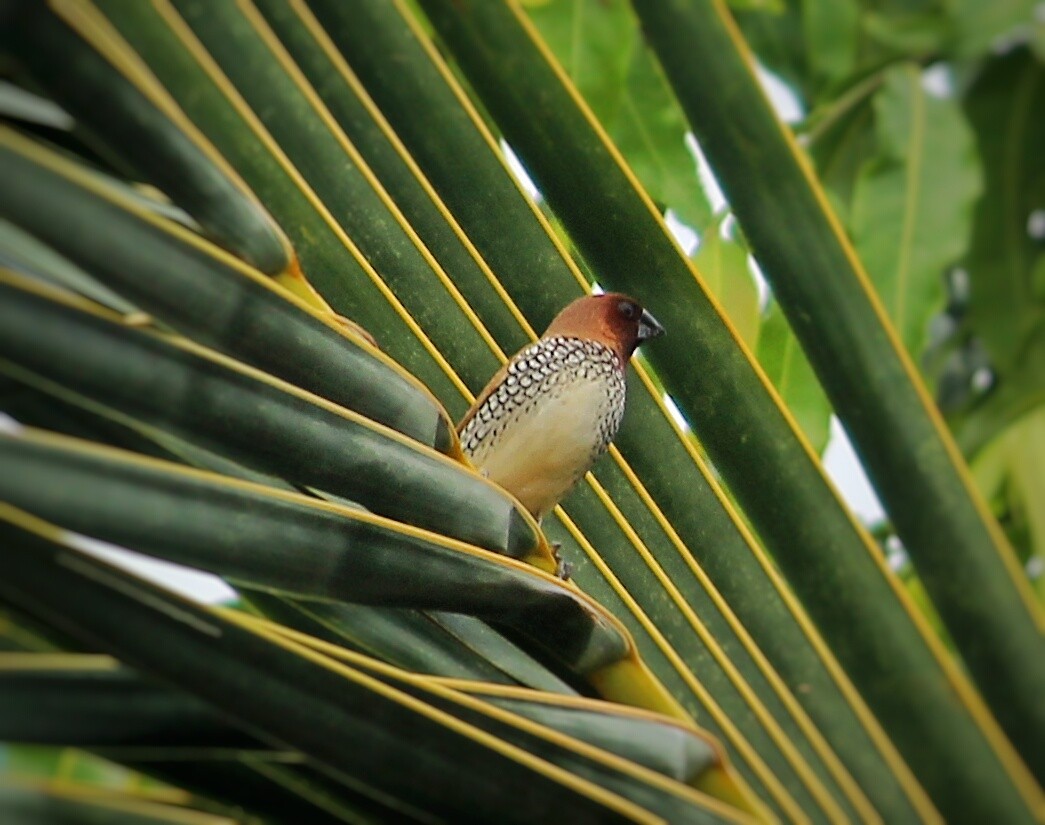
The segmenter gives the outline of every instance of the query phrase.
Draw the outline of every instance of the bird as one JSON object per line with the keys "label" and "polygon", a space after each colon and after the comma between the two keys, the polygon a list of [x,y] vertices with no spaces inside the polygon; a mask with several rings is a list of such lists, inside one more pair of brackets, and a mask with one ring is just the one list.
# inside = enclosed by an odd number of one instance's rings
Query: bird
{"label": "bird", "polygon": [[462,449],[480,473],[512,494],[539,522],[566,496],[607,449],[621,424],[625,407],[627,363],[640,344],[664,333],[664,327],[634,299],[619,292],[580,297],[561,310],[538,341],[522,348],[491,379],[457,426]]}

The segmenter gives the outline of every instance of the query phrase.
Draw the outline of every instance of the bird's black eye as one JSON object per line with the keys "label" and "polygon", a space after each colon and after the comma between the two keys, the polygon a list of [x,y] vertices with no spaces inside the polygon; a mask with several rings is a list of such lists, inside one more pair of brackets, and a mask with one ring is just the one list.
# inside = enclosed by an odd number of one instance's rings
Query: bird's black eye
{"label": "bird's black eye", "polygon": [[622,301],[618,303],[618,310],[621,316],[627,319],[632,320],[637,317],[638,309],[634,303],[627,301]]}

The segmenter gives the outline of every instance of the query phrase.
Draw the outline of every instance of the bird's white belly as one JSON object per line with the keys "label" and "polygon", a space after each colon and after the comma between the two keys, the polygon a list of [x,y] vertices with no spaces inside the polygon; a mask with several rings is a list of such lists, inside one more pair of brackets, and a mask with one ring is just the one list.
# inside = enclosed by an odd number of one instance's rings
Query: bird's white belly
{"label": "bird's white belly", "polygon": [[529,511],[540,517],[547,514],[606,447],[606,427],[599,424],[613,420],[613,431],[620,418],[613,408],[619,401],[608,376],[601,375],[578,380],[557,388],[555,394],[528,408],[523,407],[511,414],[493,448],[479,451],[472,458],[491,480],[512,492]]}

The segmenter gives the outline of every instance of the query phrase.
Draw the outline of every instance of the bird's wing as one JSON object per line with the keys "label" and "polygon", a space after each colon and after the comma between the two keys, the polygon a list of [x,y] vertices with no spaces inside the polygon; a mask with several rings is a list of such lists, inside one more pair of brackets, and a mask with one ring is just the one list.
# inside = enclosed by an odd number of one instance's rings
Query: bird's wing
{"label": "bird's wing", "polygon": [[490,380],[475,400],[471,407],[457,425],[457,432],[459,435],[489,397],[504,380],[508,370],[509,364],[505,364]]}

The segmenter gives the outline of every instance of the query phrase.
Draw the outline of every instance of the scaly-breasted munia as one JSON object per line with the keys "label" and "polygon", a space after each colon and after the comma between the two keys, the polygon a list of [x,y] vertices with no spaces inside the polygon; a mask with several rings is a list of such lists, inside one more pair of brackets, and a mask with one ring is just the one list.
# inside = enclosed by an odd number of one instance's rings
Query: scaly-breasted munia
{"label": "scaly-breasted munia", "polygon": [[463,450],[482,473],[515,496],[538,521],[568,493],[607,448],[622,421],[625,403],[625,370],[632,353],[644,341],[663,333],[661,325],[634,300],[617,292],[577,299],[558,314],[540,340],[522,349],[492,378],[458,426]]}

